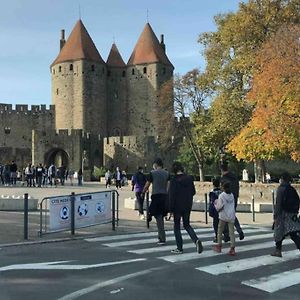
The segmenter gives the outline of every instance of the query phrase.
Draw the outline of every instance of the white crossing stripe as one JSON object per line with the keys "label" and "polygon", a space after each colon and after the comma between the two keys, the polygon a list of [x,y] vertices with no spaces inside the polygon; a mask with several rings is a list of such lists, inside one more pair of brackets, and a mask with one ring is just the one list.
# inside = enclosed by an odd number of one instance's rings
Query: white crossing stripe
{"label": "white crossing stripe", "polygon": [[[150,238],[146,239],[134,240],[117,242],[102,244],[109,247],[113,247],[130,246],[144,244],[156,243],[157,242],[157,238]],[[212,232],[209,233],[200,235],[199,234],[199,238],[208,238],[212,236]],[[244,232],[247,233],[251,233],[256,232],[259,230],[255,229],[245,229]],[[190,238],[188,234],[185,232],[186,233],[182,235],[182,237],[184,240]],[[172,236],[168,237],[168,241],[173,241],[175,240],[175,236],[173,234]],[[195,232],[199,232],[200,231],[196,229]]]}
{"label": "white crossing stripe", "polygon": [[[157,247],[157,246],[149,248],[130,250],[126,251],[130,253],[141,254],[145,254],[157,252],[172,251],[170,250],[174,249],[174,245],[170,245],[170,246]],[[260,239],[271,238],[273,237],[273,233],[269,233],[267,234],[260,234],[253,236],[248,236],[246,237],[246,241],[258,240]],[[184,246],[184,250],[187,249],[194,248],[196,247],[194,243],[184,243],[183,248]],[[211,241],[203,241],[202,244],[203,247],[207,246],[211,246],[215,244]],[[244,233],[253,233],[255,232],[260,233],[256,230],[246,229],[245,231],[244,229]],[[198,237],[201,239],[205,237],[206,236],[202,235]],[[212,235],[208,236],[211,237],[211,236]],[[263,229],[262,232],[264,231]]]}
{"label": "white crossing stripe", "polygon": [[[155,231],[151,231],[153,232],[145,232],[128,234],[112,235],[100,237],[93,238],[89,238],[85,239],[85,241],[90,242],[100,242],[111,241],[127,239],[150,237],[157,236],[157,232]],[[207,227],[203,228],[199,228],[195,229],[195,232],[209,232],[213,233],[213,229],[210,227]],[[270,230],[270,228],[264,228],[248,225],[243,225],[243,228],[256,228],[260,230]],[[166,231],[167,236],[168,235],[172,235],[174,234],[173,230]],[[186,230],[182,230],[183,233]]]}
{"label": "white crossing stripe", "polygon": [[272,265],[298,259],[300,258],[299,254],[299,250],[291,250],[293,251],[288,251],[281,253],[284,254],[282,258],[269,255],[264,255],[256,257],[241,259],[207,266],[196,268],[196,269],[213,275],[217,275],[227,273],[231,273],[239,271],[242,271],[259,267],[263,266]]}
{"label": "white crossing stripe", "polygon": [[[209,257],[217,256],[218,255],[227,254],[226,252],[218,253],[212,250],[210,251],[205,251],[200,254],[196,253],[179,254],[159,257],[159,259],[174,263],[176,262],[180,262],[187,261],[195,259],[201,259]],[[256,250],[270,248],[275,245],[274,241],[268,241],[270,242],[259,243],[248,245],[240,246],[236,248],[237,253],[250,251],[252,250]],[[293,244],[293,240],[287,240],[286,242],[285,240],[285,245],[288,244]],[[253,237],[254,241],[256,237]],[[249,240],[250,236],[249,238],[246,238]]]}
{"label": "white crossing stripe", "polygon": [[260,279],[255,279],[244,281],[241,283],[244,285],[258,289],[266,292],[273,293],[282,289],[296,285],[300,283],[300,268],[280,273],[269,276],[258,278]]}

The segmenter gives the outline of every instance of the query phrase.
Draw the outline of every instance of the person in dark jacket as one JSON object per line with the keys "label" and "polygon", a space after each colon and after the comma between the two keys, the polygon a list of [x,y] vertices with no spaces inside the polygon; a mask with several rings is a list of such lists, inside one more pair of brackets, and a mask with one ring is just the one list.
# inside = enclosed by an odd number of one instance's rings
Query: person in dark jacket
{"label": "person in dark jacket", "polygon": [[[230,184],[230,189],[234,197],[235,203],[235,210],[236,210],[238,198],[239,196],[239,181],[235,175],[231,172],[229,170],[228,165],[229,164],[225,163],[221,165],[221,171],[222,175],[221,180],[221,185],[224,185],[224,183],[229,182]],[[244,234],[239,222],[238,218],[236,216],[235,220],[234,225],[239,235],[239,239],[242,240],[244,239]]]}
{"label": "person in dark jacket", "polygon": [[195,194],[195,188],[192,177],[184,174],[184,170],[182,165],[178,162],[174,162],[172,169],[175,175],[170,183],[169,194],[169,199],[170,211],[174,217],[174,233],[177,245],[177,249],[172,250],[172,253],[176,253],[181,254],[183,251],[183,244],[180,226],[181,219],[182,219],[184,228],[186,230],[190,237],[196,245],[197,252],[200,253],[204,250],[201,242],[198,238],[190,224],[190,215],[192,208],[193,201],[193,197]]}
{"label": "person in dark jacket", "polygon": [[[278,257],[282,257],[282,242],[288,234],[294,242],[297,248],[300,250],[300,220],[298,216],[299,210],[299,196],[295,188],[291,186],[291,176],[287,173],[282,173],[280,181],[281,181],[280,185],[277,190],[276,195],[276,201],[274,215],[274,236],[276,247],[275,251],[270,255]],[[294,204],[293,207],[289,205]]]}
{"label": "person in dark jacket", "polygon": [[139,215],[142,220],[145,218],[144,213],[143,206],[144,202],[144,198],[143,189],[146,183],[147,179],[145,175],[143,173],[143,169],[142,167],[138,167],[137,173],[132,176],[132,190],[135,190],[135,193],[138,205]]}

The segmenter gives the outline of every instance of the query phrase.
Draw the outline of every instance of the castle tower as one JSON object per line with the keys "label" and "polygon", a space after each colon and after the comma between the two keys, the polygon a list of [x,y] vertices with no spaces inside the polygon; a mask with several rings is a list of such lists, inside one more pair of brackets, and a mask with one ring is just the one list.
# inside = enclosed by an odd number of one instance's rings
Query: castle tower
{"label": "castle tower", "polygon": [[128,114],[127,105],[127,93],[126,70],[126,65],[121,56],[117,47],[115,43],[113,43],[107,61],[107,116],[108,132],[108,136],[114,136],[127,135]]}
{"label": "castle tower", "polygon": [[[168,58],[165,52],[165,46],[162,35],[161,44],[158,40],[149,23],[147,23],[144,28],[131,55],[127,64],[128,101],[128,121],[129,119],[128,132],[129,135],[146,136],[159,136],[159,127],[162,126],[159,116],[161,112],[158,104],[160,89],[164,83],[172,79],[174,67]],[[170,121],[174,116],[174,111],[166,112],[170,114]]]}
{"label": "castle tower", "polygon": [[52,87],[52,102],[55,106],[56,116],[55,121],[56,129],[83,129],[84,131],[96,134],[106,135],[107,131],[106,126],[107,122],[106,117],[106,66],[81,20],[79,20],[76,24],[66,42],[64,42],[64,33],[63,30],[60,43],[62,48],[58,56],[51,65]]}

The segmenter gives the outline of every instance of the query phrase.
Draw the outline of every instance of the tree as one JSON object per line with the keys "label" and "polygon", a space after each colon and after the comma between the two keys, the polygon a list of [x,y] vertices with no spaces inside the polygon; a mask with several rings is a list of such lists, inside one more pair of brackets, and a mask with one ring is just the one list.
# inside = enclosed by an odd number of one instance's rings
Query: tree
{"label": "tree", "polygon": [[245,98],[252,85],[253,75],[259,67],[256,58],[257,54],[264,42],[270,38],[283,24],[300,24],[300,4],[299,0],[250,0],[246,3],[240,2],[238,11],[234,13],[216,15],[215,21],[217,28],[216,32],[207,32],[200,35],[199,41],[204,47],[204,53],[207,63],[205,73],[208,83],[212,90],[211,94],[214,95],[212,106],[212,132],[214,132],[219,144],[224,146],[239,133],[241,129],[247,124],[255,107],[255,103],[246,102]]}
{"label": "tree", "polygon": [[247,100],[255,105],[255,109],[251,118],[246,127],[241,130],[240,134],[231,141],[228,147],[239,159],[243,159],[247,161],[268,160],[289,156],[296,161],[300,161],[300,83],[300,25],[294,25],[281,27],[276,34],[267,41],[257,55],[257,61],[258,69],[253,78],[253,86],[247,96]]}

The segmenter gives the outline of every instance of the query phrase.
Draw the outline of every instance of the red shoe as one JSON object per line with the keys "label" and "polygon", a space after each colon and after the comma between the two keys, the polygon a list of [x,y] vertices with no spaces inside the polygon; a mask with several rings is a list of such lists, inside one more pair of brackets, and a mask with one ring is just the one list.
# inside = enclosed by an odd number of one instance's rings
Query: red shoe
{"label": "red shoe", "polygon": [[222,246],[218,244],[213,246],[213,250],[218,253],[221,253],[222,249]]}
{"label": "red shoe", "polygon": [[235,248],[233,247],[231,247],[228,253],[230,256],[235,256],[236,255]]}

